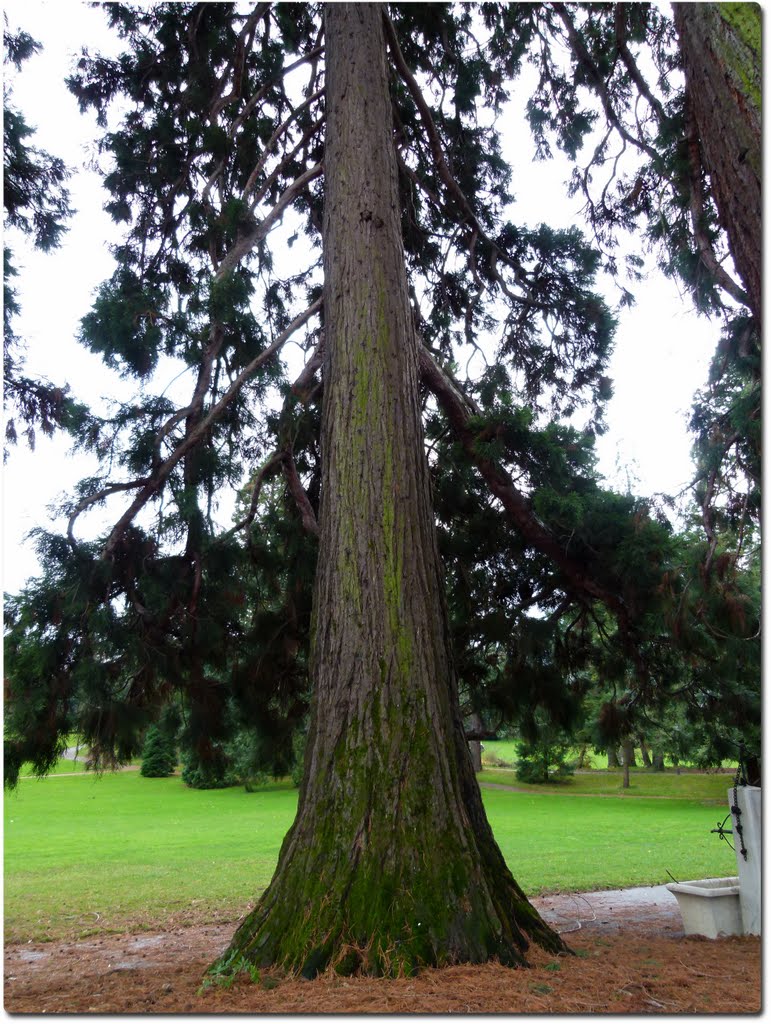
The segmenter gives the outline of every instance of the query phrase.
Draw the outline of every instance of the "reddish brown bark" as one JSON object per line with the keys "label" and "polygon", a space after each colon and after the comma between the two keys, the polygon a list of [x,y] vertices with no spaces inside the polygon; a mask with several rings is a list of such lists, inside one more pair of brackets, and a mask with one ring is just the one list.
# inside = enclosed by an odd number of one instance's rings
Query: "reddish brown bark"
{"label": "reddish brown bark", "polygon": [[487,823],[463,730],[454,674],[422,432],[418,384],[418,343],[412,326],[400,229],[396,157],[392,136],[381,7],[367,4],[335,4],[326,6],[327,118],[324,236],[325,310],[322,495],[312,643],[313,701],[297,819],[284,842],[273,882],[239,930],[217,969],[236,971],[247,965],[278,965],[310,977],[331,964],[341,971],[395,974],[427,964],[481,962],[496,956],[509,965],[521,963],[530,938],[557,951],[565,946],[531,906],[509,872]]}
{"label": "reddish brown bark", "polygon": [[687,101],[697,132],[702,167],[709,176],[711,191],[753,314],[760,319],[761,309],[762,238],[761,227],[761,110],[760,7],[756,4],[675,3],[674,13],[684,65]]}

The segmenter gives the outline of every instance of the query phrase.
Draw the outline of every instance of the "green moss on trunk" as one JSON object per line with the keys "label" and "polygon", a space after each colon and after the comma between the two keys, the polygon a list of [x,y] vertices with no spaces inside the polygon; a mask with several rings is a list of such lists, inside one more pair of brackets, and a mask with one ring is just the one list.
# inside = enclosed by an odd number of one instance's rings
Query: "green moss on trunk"
{"label": "green moss on trunk", "polygon": [[423,966],[498,960],[521,965],[531,939],[557,951],[566,947],[531,907],[506,866],[487,823],[462,728],[445,611],[418,400],[417,349],[410,312],[398,213],[397,169],[392,135],[380,5],[337,4],[326,6],[327,119],[324,244],[326,330],[322,435],[323,475],[319,556],[314,603],[312,669],[315,690],[297,818],[283,845],[274,879],[213,970],[218,974],[278,968],[311,977],[324,970],[392,975],[409,974]]}

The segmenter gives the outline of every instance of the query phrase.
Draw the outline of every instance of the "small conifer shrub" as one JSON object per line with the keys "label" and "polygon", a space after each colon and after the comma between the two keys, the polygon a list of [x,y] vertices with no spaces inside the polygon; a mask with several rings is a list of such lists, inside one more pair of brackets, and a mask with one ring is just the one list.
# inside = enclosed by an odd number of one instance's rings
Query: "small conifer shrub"
{"label": "small conifer shrub", "polygon": [[176,751],[174,742],[171,736],[156,725],[152,725],[147,733],[142,753],[142,761],[140,773],[144,777],[158,778],[171,776],[176,768]]}

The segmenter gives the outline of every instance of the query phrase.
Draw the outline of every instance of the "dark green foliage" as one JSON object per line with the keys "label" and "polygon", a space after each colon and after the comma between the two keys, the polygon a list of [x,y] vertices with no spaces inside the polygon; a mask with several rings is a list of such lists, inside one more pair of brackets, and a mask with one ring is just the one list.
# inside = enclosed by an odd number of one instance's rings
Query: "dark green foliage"
{"label": "dark green foliage", "polygon": [[516,777],[521,781],[530,784],[543,784],[563,781],[574,774],[574,767],[566,759],[570,749],[570,744],[564,740],[560,741],[555,735],[545,733],[539,739],[532,741],[524,741],[518,744],[517,749]]}
{"label": "dark green foliage", "polygon": [[292,741],[292,750],[294,759],[291,774],[293,784],[297,787],[301,786],[304,766],[304,758],[307,735],[307,731],[303,728],[295,732]]}
{"label": "dark green foliage", "polygon": [[[712,758],[743,735],[758,746],[759,592],[755,550],[759,503],[760,360],[757,325],[743,313],[730,314],[709,383],[692,414],[701,475],[696,494],[700,520],[678,535],[660,504],[605,489],[595,473],[593,441],[613,385],[606,373],[616,316],[596,288],[599,269],[620,273],[616,244],[623,228],[659,243],[664,268],[683,277],[703,310],[719,309],[719,290],[695,255],[683,175],[683,106],[671,20],[650,5],[404,5],[388,9],[403,61],[422,86],[422,108],[392,49],[391,98],[400,165],[401,219],[416,328],[449,376],[484,340],[489,366],[479,378],[457,382],[471,408],[467,447],[447,414],[426,400],[425,421],[463,715],[477,715],[489,732],[508,722],[532,733],[539,716],[565,732],[578,728],[585,707],[596,729],[661,728],[674,701]],[[318,298],[324,131],[322,39],[317,5],[260,5],[241,15],[225,4],[114,5],[104,11],[126,50],[117,60],[82,53],[68,83],[84,110],[94,110],[102,125],[109,212],[125,228],[112,275],[82,320],[81,341],[139,387],[135,399],[97,420],[59,393],[24,385],[30,419],[67,424],[103,467],[72,496],[70,535],[39,534],[45,574],[6,604],[7,778],[13,783],[23,760],[50,767],[67,732],[80,731],[100,767],[129,759],[161,709],[179,701],[185,712],[185,779],[196,785],[288,772],[309,704],[308,634],[317,542],[287,481],[294,465],[313,517],[321,507],[318,377],[296,394],[280,356],[260,357],[298,315]],[[586,199],[591,234],[519,225],[497,131],[484,110],[500,111],[524,62],[535,64],[540,79],[527,107],[540,153],[557,145],[578,160],[592,126],[611,126],[573,182]],[[46,193],[12,188],[5,198],[18,225],[53,246],[66,214],[63,168],[27,147],[23,119],[5,121],[15,167],[37,166]],[[477,467],[483,458],[498,467],[518,489],[527,516],[576,567],[572,578],[506,514]],[[640,95],[623,48],[650,53],[660,105]],[[79,516],[108,502],[116,527],[91,543],[78,540]],[[640,131],[637,162],[606,183],[620,142],[614,114],[625,132]],[[269,232],[284,214],[290,222],[291,269],[285,269]],[[229,491],[238,493],[237,529],[221,529],[216,503]],[[309,353],[321,338],[323,314],[294,336]],[[185,382],[187,398],[174,397],[157,371],[162,364]],[[19,64],[33,43],[16,36],[7,41],[9,59]],[[705,196],[705,231],[720,245],[715,209]],[[560,420],[584,409],[584,430]],[[631,254],[629,273],[640,273],[640,254]],[[442,151],[451,182],[435,158]]]}
{"label": "dark green foliage", "polygon": [[[8,89],[4,94],[4,186],[3,190],[5,225],[31,236],[36,247],[48,251],[58,246],[66,229],[66,220],[72,215],[66,181],[70,175],[62,160],[30,145],[29,140],[35,130],[27,124],[22,114],[9,105]],[[14,36],[5,31],[4,36],[5,64],[13,63],[19,71],[22,63],[40,49],[39,45],[24,32]]]}
{"label": "dark green foliage", "polygon": [[[36,248],[46,252],[58,247],[72,212],[66,181],[70,175],[62,160],[29,144],[35,131],[13,105],[7,78],[4,87],[4,156],[3,179],[4,227],[3,360],[4,406],[6,414],[4,457],[8,456],[8,447],[17,442],[20,427],[29,446],[34,449],[36,428],[49,437],[58,426],[75,433],[87,419],[86,409],[68,396],[68,386],[57,386],[48,381],[30,377],[23,373],[22,339],[17,336],[15,323],[20,311],[18,299],[12,280],[18,275],[10,242],[15,232],[29,237]],[[4,63],[7,70],[12,63],[18,72],[26,60],[41,49],[39,45],[24,31],[14,34],[6,30],[4,34]]]}
{"label": "dark green foliage", "polygon": [[153,725],[148,730],[142,752],[142,763],[140,769],[140,774],[145,777],[154,778],[160,778],[172,775],[176,767],[177,762],[175,745],[172,737],[157,725]]}
{"label": "dark green foliage", "polygon": [[188,787],[196,789],[214,789],[227,788],[238,784],[238,780],[232,771],[227,757],[221,749],[214,748],[204,760],[193,751],[189,751],[183,758],[182,780]]}
{"label": "dark green foliage", "polygon": [[[734,539],[741,538],[749,523],[758,521],[759,502],[760,326],[750,284],[733,281],[724,268],[729,267],[725,209],[719,211],[715,184],[710,182],[704,155],[711,144],[694,135],[693,115],[682,77],[683,60],[672,20],[659,8],[650,4],[556,5],[532,9],[530,16],[538,20],[542,43],[537,61],[540,73],[539,85],[529,104],[531,124],[542,157],[550,155],[552,141],[576,162],[571,189],[586,200],[585,212],[608,269],[616,276],[621,233],[632,233],[644,243],[626,258],[631,279],[641,270],[646,242],[651,244],[663,271],[683,283],[700,313],[723,318],[725,334],[713,362],[708,386],[697,396],[692,423],[699,478],[705,483],[698,497],[708,534],[722,531],[723,510],[728,507]],[[750,124],[757,100],[748,81],[748,96],[737,101]],[[584,154],[580,152],[592,126],[603,125]],[[760,151],[741,154],[741,160],[760,163]],[[564,46],[569,56],[569,66],[554,56]],[[719,145],[720,130],[715,110],[713,120]],[[715,41],[715,52],[721,52],[722,41]],[[634,301],[627,290],[621,301]]]}

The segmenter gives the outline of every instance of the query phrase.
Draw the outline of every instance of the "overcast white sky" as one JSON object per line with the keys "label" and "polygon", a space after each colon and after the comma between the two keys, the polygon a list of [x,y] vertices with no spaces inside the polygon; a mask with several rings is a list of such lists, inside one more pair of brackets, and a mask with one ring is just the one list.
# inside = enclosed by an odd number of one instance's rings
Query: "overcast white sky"
{"label": "overcast white sky", "polygon": [[[38,131],[32,143],[61,157],[78,173],[71,181],[72,202],[78,212],[60,250],[48,256],[22,249],[16,238],[10,238],[20,275],[16,282],[23,310],[16,331],[27,340],[27,368],[58,383],[67,382],[75,395],[90,403],[115,392],[116,378],[75,342],[80,318],[88,311],[95,288],[112,272],[106,244],[113,227],[101,208],[104,198],[97,175],[84,169],[93,151],[94,121],[80,114],[63,81],[72,59],[84,45],[96,51],[104,48],[103,14],[73,0],[27,0],[4,5],[11,29],[21,26],[44,45],[43,53],[26,63],[20,76],[14,76],[13,102]],[[692,475],[686,421],[694,391],[704,383],[720,325],[697,317],[673,283],[656,274],[636,287],[637,307],[623,311],[610,372],[616,392],[606,411],[610,432],[598,442],[601,470],[612,484],[624,488],[628,471],[639,493],[678,492]],[[3,590],[13,593],[39,568],[25,535],[33,526],[51,526],[47,506],[94,467],[68,454],[64,438],[40,438],[33,454],[20,441],[3,470]],[[518,199],[517,216],[528,223],[564,226],[578,222],[579,199],[566,200],[564,186],[570,168],[556,162],[533,164],[530,134],[512,130],[506,145],[515,170],[513,187]]]}

